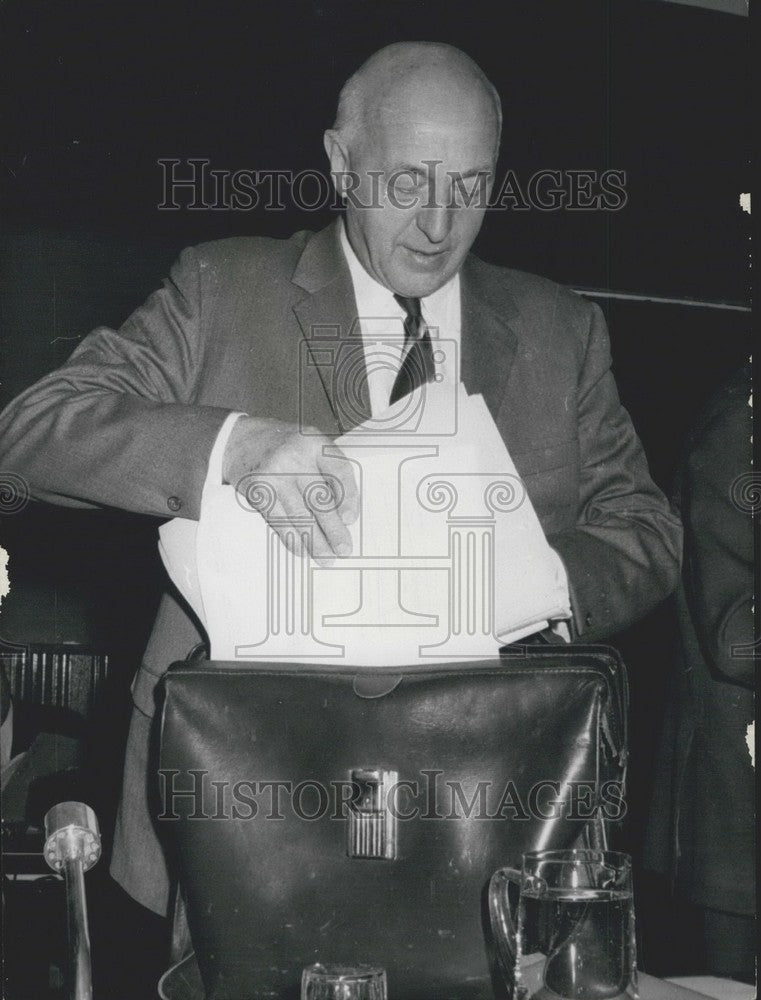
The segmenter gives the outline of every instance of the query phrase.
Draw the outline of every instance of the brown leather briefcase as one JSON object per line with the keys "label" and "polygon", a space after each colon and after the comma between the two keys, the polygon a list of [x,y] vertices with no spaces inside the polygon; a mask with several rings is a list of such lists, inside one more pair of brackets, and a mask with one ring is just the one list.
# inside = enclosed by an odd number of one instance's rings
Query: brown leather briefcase
{"label": "brown leather briefcase", "polygon": [[314,962],[384,966],[392,1000],[485,999],[501,993],[500,975],[495,970],[484,897],[489,877],[499,866],[516,863],[525,850],[568,847],[622,817],[626,743],[626,681],[622,663],[611,648],[572,647],[508,647],[497,660],[370,670],[283,664],[217,663],[175,664],[166,676],[161,745],[163,825],[174,827],[192,940],[208,1000],[298,999],[301,968]]}

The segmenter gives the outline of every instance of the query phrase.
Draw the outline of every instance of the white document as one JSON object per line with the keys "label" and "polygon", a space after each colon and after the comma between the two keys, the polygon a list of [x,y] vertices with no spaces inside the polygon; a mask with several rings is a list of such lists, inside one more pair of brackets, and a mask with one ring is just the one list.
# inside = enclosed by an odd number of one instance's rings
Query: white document
{"label": "white document", "polygon": [[[534,509],[481,396],[468,397],[464,390],[428,385],[395,404],[384,417],[355,429],[336,442],[354,469],[360,492],[360,518],[351,528],[352,554],[322,568],[309,558],[292,555],[256,507],[277,491],[278,480],[263,473],[251,481],[247,500],[232,487],[208,479],[198,523],[177,519],[160,528],[160,551],[171,577],[208,631],[212,659],[342,663],[359,666],[451,661],[492,656],[499,647],[570,615],[565,571],[557,554],[548,546]],[[326,499],[317,484],[314,500]]]}

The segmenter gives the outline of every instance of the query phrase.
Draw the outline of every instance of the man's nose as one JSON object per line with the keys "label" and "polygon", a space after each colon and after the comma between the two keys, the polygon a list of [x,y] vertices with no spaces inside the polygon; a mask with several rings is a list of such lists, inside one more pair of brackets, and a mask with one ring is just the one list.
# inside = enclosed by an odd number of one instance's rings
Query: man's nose
{"label": "man's nose", "polygon": [[447,207],[441,206],[428,206],[422,208],[418,211],[416,221],[418,227],[431,243],[438,244],[444,241],[449,234],[452,224],[451,214]]}

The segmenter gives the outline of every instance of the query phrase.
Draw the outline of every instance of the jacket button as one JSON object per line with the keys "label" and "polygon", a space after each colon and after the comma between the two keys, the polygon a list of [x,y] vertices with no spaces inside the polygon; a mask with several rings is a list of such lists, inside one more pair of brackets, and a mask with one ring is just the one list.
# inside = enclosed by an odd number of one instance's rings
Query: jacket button
{"label": "jacket button", "polygon": [[167,506],[172,512],[176,512],[180,510],[182,506],[182,501],[176,496],[170,496],[167,500]]}
{"label": "jacket button", "polygon": [[591,626],[593,618],[591,613],[588,612],[585,617],[585,624],[587,627]]}

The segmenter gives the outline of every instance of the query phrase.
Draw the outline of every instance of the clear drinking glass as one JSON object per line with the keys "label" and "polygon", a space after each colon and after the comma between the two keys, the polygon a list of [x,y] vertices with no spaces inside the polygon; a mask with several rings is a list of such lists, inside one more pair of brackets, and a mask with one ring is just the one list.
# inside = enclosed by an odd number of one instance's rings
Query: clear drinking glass
{"label": "clear drinking glass", "polygon": [[[523,855],[521,870],[503,867],[491,879],[489,894],[490,917],[501,966],[514,1000],[634,1000],[638,996],[631,859],[627,854],[592,849],[541,851]],[[518,890],[517,907],[509,895],[511,882]]]}
{"label": "clear drinking glass", "polygon": [[343,966],[315,964],[304,969],[301,984],[301,1000],[387,1000],[387,986],[385,969],[375,967],[363,966],[348,967]]}

